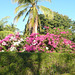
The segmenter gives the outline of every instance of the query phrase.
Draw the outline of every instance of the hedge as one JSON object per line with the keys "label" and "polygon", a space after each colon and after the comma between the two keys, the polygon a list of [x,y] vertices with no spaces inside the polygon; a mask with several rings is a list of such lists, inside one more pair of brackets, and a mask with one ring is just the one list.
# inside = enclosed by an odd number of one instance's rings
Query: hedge
{"label": "hedge", "polygon": [[10,34],[15,34],[11,31],[0,31],[0,39],[4,39],[6,36]]}
{"label": "hedge", "polygon": [[27,53],[21,52],[23,53],[15,52],[17,53],[13,52],[0,52],[0,75],[75,75],[75,54],[71,54],[65,53],[67,54],[63,53],[62,54],[60,53]]}

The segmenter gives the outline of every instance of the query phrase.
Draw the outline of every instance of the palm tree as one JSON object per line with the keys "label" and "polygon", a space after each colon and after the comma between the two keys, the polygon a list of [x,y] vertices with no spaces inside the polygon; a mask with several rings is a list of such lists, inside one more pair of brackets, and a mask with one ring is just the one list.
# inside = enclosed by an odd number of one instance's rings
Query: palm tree
{"label": "palm tree", "polygon": [[38,21],[38,12],[41,10],[45,16],[47,18],[52,19],[53,17],[52,11],[50,9],[40,5],[40,6],[36,4],[39,2],[43,1],[47,1],[51,2],[51,0],[12,0],[15,4],[17,2],[19,6],[15,9],[15,13],[18,13],[16,12],[21,11],[15,16],[14,20],[18,21],[19,18],[23,15],[25,15],[23,19],[23,22],[25,20],[27,16],[29,17],[28,20],[27,24],[28,22],[27,26],[28,25],[27,27],[29,27],[29,30],[30,34],[33,33],[37,33]]}
{"label": "palm tree", "polygon": [[6,20],[10,18],[10,16],[7,16],[3,18],[0,20],[0,31],[3,31],[4,30],[4,26],[8,21]]}

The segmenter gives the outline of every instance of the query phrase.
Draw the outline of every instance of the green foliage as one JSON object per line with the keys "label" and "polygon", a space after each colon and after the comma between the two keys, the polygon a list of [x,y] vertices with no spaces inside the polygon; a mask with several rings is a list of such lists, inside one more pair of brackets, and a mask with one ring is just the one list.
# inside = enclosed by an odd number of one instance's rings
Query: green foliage
{"label": "green foliage", "polygon": [[[44,31],[47,32],[48,32],[52,34],[59,35],[61,34],[61,35],[61,36],[70,40],[72,40],[73,37],[71,29],[64,29],[64,26],[60,26],[62,27],[56,27],[56,29],[52,29],[50,28]],[[66,34],[62,34],[61,33],[62,32],[66,32]]]}
{"label": "green foliage", "polygon": [[4,29],[3,27],[4,30],[2,31],[10,31],[15,32],[16,30],[19,31],[19,29],[15,27],[17,26],[13,24],[10,25],[5,25]]}
{"label": "green foliage", "polygon": [[73,21],[72,26],[72,31],[75,32],[75,21]]}
{"label": "green foliage", "polygon": [[[54,19],[52,20],[48,20],[48,19],[43,16],[45,15],[40,14],[39,16],[40,20],[38,28],[38,33],[43,34],[44,34],[48,31],[50,33],[52,33],[57,34],[56,30],[52,29],[55,27],[57,30],[58,32],[58,28],[59,28],[64,31],[69,31],[69,34],[71,35],[64,35],[64,37],[67,37],[74,42],[75,42],[75,22],[74,21],[70,21],[72,20],[68,18],[70,17],[64,15],[64,16],[56,12],[54,12]],[[44,26],[48,26],[49,28],[47,31],[45,30]]]}
{"label": "green foliage", "polygon": [[0,39],[4,39],[6,36],[10,34],[15,34],[11,31],[0,31]]}
{"label": "green foliage", "polygon": [[75,75],[75,54],[66,54],[62,53],[64,54],[53,53],[49,54],[51,53],[23,53],[25,52],[21,53],[12,53],[6,52],[2,53],[1,51],[0,56],[0,75]]}
{"label": "green foliage", "polygon": [[11,18],[8,16],[5,17],[0,20],[0,31],[10,31],[15,32],[16,30],[20,31],[19,30],[18,28],[15,27],[17,26],[13,24],[9,25],[11,24],[6,24],[8,23],[7,19]]}
{"label": "green foliage", "polygon": [[52,20],[48,20],[48,19],[43,16],[45,15],[40,14],[39,17],[41,21],[40,20],[41,24],[40,22],[41,26],[41,30],[42,29],[45,27],[43,26],[47,26],[51,28],[58,27],[59,27],[63,26],[65,30],[66,29],[67,29],[71,27],[72,26],[71,21],[72,23],[71,19],[68,18],[68,16],[64,16],[55,12],[54,13],[54,19]]}
{"label": "green foliage", "polygon": [[75,43],[75,33],[72,33],[72,41],[74,41]]}
{"label": "green foliage", "polygon": [[11,18],[8,16],[5,17],[0,20],[0,31],[3,31],[4,29],[4,25],[8,22],[7,19]]}

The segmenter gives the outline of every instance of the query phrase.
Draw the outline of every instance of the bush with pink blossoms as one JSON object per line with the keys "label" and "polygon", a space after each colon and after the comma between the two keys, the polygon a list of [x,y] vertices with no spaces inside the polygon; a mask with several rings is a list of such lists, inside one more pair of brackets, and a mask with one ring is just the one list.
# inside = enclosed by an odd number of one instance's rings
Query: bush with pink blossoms
{"label": "bush with pink blossoms", "polygon": [[31,34],[29,38],[28,36],[26,40],[27,44],[24,46],[26,47],[26,51],[29,52],[45,52],[49,53],[56,52],[62,53],[66,52],[71,53],[75,53],[75,43],[74,43],[71,41],[67,39],[62,37],[61,35],[57,35],[48,33],[45,35],[40,35],[39,37],[39,35],[36,37],[37,34],[35,33],[33,34]]}
{"label": "bush with pink blossoms", "polygon": [[[48,33],[44,35],[41,35],[37,33],[36,35],[36,33],[29,35],[31,36],[24,39],[19,36],[19,33],[18,33],[15,35],[11,34],[5,37],[4,39],[0,40],[0,52],[9,51],[24,52],[24,51],[29,52],[40,52],[53,53],[54,52],[63,53],[67,52],[68,53],[75,53],[75,43],[74,43],[66,37],[66,38],[62,36],[63,35],[61,34],[66,35],[66,33],[70,33],[68,31],[66,32],[62,31],[61,33],[61,30],[58,28],[58,29],[60,32],[59,32],[56,34]],[[56,29],[55,27],[54,29]]]}
{"label": "bush with pink blossoms", "polygon": [[0,40],[0,52],[5,51],[25,51],[24,47],[23,46],[25,43],[24,39],[20,37],[19,33],[16,33],[16,35],[11,34],[5,37],[4,39]]}
{"label": "bush with pink blossoms", "polygon": [[56,28],[51,29],[50,27],[48,30],[46,26],[45,29],[45,33],[49,33],[57,35],[61,35],[61,36],[70,40],[72,40],[72,36],[73,37],[71,29],[64,29],[63,26],[59,28],[58,27]]}

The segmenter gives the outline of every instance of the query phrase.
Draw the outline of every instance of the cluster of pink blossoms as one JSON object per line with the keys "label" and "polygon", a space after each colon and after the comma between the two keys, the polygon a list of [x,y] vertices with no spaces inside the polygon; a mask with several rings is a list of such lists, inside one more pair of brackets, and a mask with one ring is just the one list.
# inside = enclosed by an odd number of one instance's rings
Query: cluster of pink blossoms
{"label": "cluster of pink blossoms", "polygon": [[33,34],[31,34],[29,38],[28,36],[26,40],[27,44],[24,46],[26,47],[26,51],[31,52],[36,51],[34,52],[39,52],[37,51],[41,52],[45,52],[49,53],[56,52],[65,52],[65,51],[73,53],[75,52],[75,43],[74,43],[71,41],[62,37],[60,36],[62,35],[56,35],[47,33],[46,35],[41,35],[36,37],[36,35],[39,35],[35,33]]}
{"label": "cluster of pink blossoms", "polygon": [[[41,35],[37,33],[31,34],[29,38],[28,36],[26,39],[21,38],[19,35],[19,33],[18,33],[15,35],[11,34],[7,36],[2,40],[0,40],[0,52],[9,51],[24,52],[24,51],[31,52],[43,52],[50,53],[55,52],[62,53],[66,52],[71,53],[75,53],[75,43],[74,43],[70,40],[61,36],[61,33],[60,35],[58,34],[52,34],[48,33],[45,35]],[[68,32],[69,31],[65,32],[68,33]],[[59,28],[58,30],[60,30]]]}
{"label": "cluster of pink blossoms", "polygon": [[9,51],[19,51],[19,46],[21,46],[21,42],[24,40],[21,38],[20,39],[19,33],[16,33],[16,35],[11,34],[5,37],[4,39],[0,40],[0,52]]}
{"label": "cluster of pink blossoms", "polygon": [[44,26],[44,28],[49,29],[49,27],[48,26]]}

